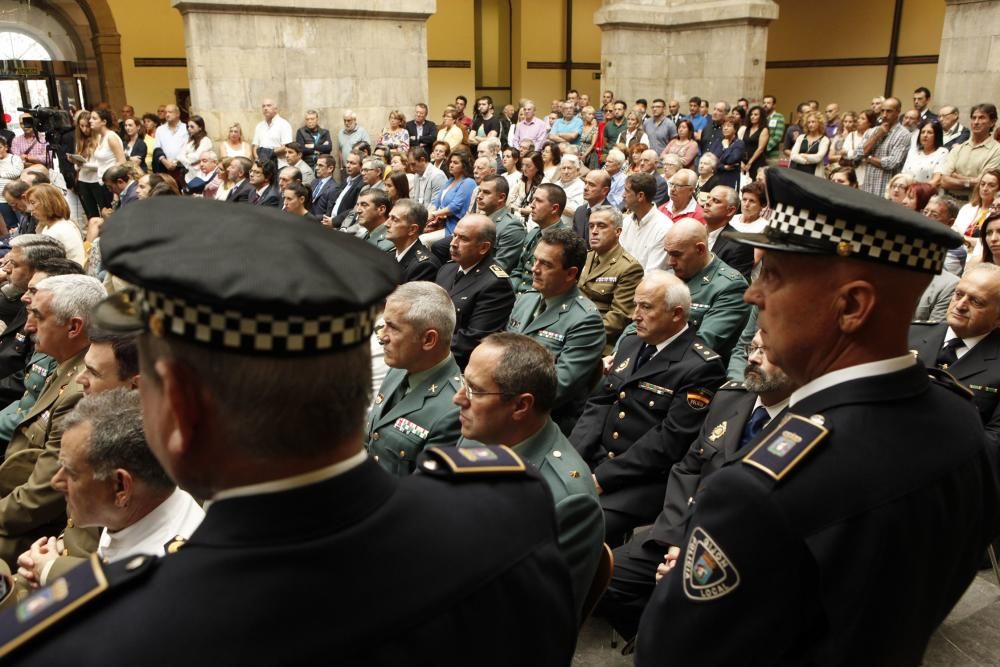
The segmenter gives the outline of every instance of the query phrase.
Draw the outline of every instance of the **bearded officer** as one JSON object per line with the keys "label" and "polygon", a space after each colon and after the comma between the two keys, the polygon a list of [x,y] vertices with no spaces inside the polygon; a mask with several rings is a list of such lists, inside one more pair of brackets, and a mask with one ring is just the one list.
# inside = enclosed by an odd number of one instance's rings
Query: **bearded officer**
{"label": "bearded officer", "polygon": [[[768,355],[799,387],[790,396],[788,413],[752,440],[740,462],[721,469],[697,497],[677,566],[656,586],[638,627],[636,664],[713,664],[920,665],[929,638],[973,580],[987,545],[998,532],[996,478],[986,452],[984,430],[967,391],[946,375],[935,381],[907,349],[907,330],[915,304],[951,248],[962,244],[958,233],[878,197],[792,170],[767,170],[767,190],[775,213],[761,234],[736,234],[732,237],[764,249],[763,269],[745,296],[760,309],[758,321]],[[719,628],[725,628],[725,641],[704,641]]]}
{"label": "bearded officer", "polygon": [[[480,447],[467,458],[448,448],[433,448],[419,474],[397,480],[364,454],[363,441],[371,360],[368,345],[379,305],[399,281],[399,266],[383,250],[261,206],[245,211],[213,201],[161,197],[123,208],[102,231],[102,255],[108,270],[137,287],[104,303],[97,318],[102,327],[143,331],[139,343],[145,428],[151,450],[171,477],[196,497],[211,499],[203,522],[182,549],[161,559],[137,557],[104,567],[95,561],[74,569],[24,603],[20,613],[0,616],[0,653],[7,662],[29,664],[222,664],[271,665],[287,663],[290,641],[298,658],[318,663],[336,659],[353,665],[570,663],[577,632],[570,579],[557,543],[551,496],[539,478],[509,449]],[[468,631],[470,620],[519,640],[497,643],[484,653],[482,632]],[[256,267],[265,250],[282,271],[262,282]]]}

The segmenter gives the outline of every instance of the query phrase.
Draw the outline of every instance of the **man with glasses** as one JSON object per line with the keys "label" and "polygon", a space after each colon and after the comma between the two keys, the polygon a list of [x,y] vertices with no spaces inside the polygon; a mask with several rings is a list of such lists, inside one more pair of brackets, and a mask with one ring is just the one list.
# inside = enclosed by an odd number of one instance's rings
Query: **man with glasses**
{"label": "man with glasses", "polygon": [[668,179],[670,198],[668,202],[659,209],[671,222],[684,218],[693,218],[705,223],[704,212],[694,196],[694,188],[697,181],[697,176],[693,170],[685,169],[680,169]]}
{"label": "man with glasses", "polygon": [[643,128],[648,140],[649,149],[659,156],[671,140],[677,136],[677,130],[674,122],[665,116],[666,102],[659,98],[652,101],[650,117],[645,120]]}
{"label": "man with glasses", "polygon": [[343,127],[338,133],[338,143],[340,152],[342,159],[341,163],[346,170],[346,164],[354,146],[361,141],[371,145],[371,139],[367,130],[359,125],[357,119],[356,113],[349,109],[344,112],[343,119]]}
{"label": "man with glasses", "polygon": [[417,281],[399,286],[387,299],[383,315],[384,325],[378,335],[384,350],[384,361],[390,368],[375,398],[366,429],[366,450],[383,468],[396,476],[405,476],[414,472],[418,455],[429,445],[453,446],[460,433],[458,408],[451,402],[459,388],[460,370],[450,350],[451,341],[456,319],[453,303],[443,288],[431,282]]}
{"label": "man with glasses", "polygon": [[538,470],[551,491],[555,503],[559,546],[570,571],[578,616],[598,565],[604,533],[603,514],[587,466],[550,417],[556,394],[557,376],[552,357],[542,345],[525,336],[511,333],[498,333],[489,336],[473,351],[460,388],[452,400],[460,409],[461,433],[460,448],[482,444],[505,444]]}
{"label": "man with glasses", "polygon": [[943,137],[944,147],[950,150],[955,146],[960,144],[968,140],[971,133],[969,129],[964,126],[959,122],[960,118],[959,109],[954,106],[946,106],[939,109],[940,113],[938,117],[943,131]]}

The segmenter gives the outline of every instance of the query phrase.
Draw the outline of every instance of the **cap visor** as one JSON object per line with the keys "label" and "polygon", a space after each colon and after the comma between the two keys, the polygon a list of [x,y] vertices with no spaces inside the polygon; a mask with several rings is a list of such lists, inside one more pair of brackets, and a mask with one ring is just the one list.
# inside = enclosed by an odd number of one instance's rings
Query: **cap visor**
{"label": "cap visor", "polygon": [[776,239],[765,233],[726,232],[722,235],[737,242],[755,247],[780,251],[813,254],[832,254],[827,250],[794,243],[794,237],[789,239]]}
{"label": "cap visor", "polygon": [[144,322],[140,317],[131,294],[127,292],[119,292],[114,294],[97,304],[92,314],[95,323],[101,328],[118,333],[141,333],[145,328]]}

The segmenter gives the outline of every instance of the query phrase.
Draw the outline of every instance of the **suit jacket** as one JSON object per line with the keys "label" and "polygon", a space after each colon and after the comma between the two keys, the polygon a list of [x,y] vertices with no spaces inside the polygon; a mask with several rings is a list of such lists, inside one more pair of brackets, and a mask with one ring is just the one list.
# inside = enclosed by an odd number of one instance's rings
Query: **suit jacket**
{"label": "suit jacket", "polygon": [[636,371],[635,367],[643,342],[638,336],[628,336],[622,342],[612,364],[612,370],[592,394],[569,439],[592,468],[603,490],[602,503],[605,507],[655,517],[663,501],[666,483],[671,466],[681,459],[701,427],[715,392],[725,379],[725,370],[719,356],[698,339],[693,327],[689,327]]}
{"label": "suit jacket", "polygon": [[277,185],[272,183],[268,185],[262,194],[258,195],[252,187],[247,202],[253,205],[280,208],[282,204],[281,194]]}
{"label": "suit jacket", "polygon": [[440,264],[428,248],[418,240],[406,252],[398,261],[404,277],[402,282],[421,281],[434,281]]}
{"label": "suit jacket", "polygon": [[9,321],[6,328],[0,335],[0,401],[5,405],[18,400],[24,392],[24,370],[34,349],[34,345],[29,335],[23,331],[27,316],[27,311],[25,305],[21,304],[19,310]]}
{"label": "suit jacket", "polygon": [[642,265],[619,244],[598,262],[596,251],[590,251],[578,282],[581,292],[596,304],[604,323],[607,340],[604,351],[605,355],[610,354],[612,345],[617,341],[623,330],[630,322],[635,307],[634,300],[634,292],[644,273]]}
{"label": "suit jacket", "polygon": [[[581,239],[583,239],[589,249],[589,218],[592,207],[585,201],[575,209],[573,220],[573,229]],[[598,205],[611,205],[606,199]]]}
{"label": "suit jacket", "polygon": [[241,183],[232,189],[230,191],[227,195],[226,202],[248,202],[250,195],[255,190],[251,184],[245,178]]}
{"label": "suit jacket", "polygon": [[[358,196],[364,184],[360,177],[346,179],[337,189],[329,194],[327,207],[323,215],[330,216],[333,220],[333,226],[338,229],[344,220],[353,210],[357,202]],[[347,191],[342,200],[336,215],[334,215],[334,208],[341,194],[345,189]]]}
{"label": "suit jacket", "polygon": [[[523,664],[567,665],[571,662],[578,630],[567,567],[557,545],[551,495],[534,472],[459,476],[442,463],[437,471],[397,480],[370,460],[339,475],[298,488],[215,501],[208,508],[205,519],[181,550],[162,558],[128,559],[104,568],[111,588],[58,621],[54,631],[43,632],[8,659],[15,664],[141,664],[153,667],[212,662],[252,666],[288,664],[288,637],[295,636],[295,656],[318,664],[336,656],[339,663],[353,667],[370,666],[474,664],[492,666]],[[518,641],[501,641],[484,653],[481,633],[470,628],[482,624]],[[274,602],[280,599],[287,609],[313,610],[318,599],[337,600],[321,613],[275,613]],[[306,585],[289,587],[289,580],[306,576]],[[11,609],[3,627],[18,625]],[[399,576],[370,576],[375,572],[397,572]],[[93,637],[113,637],[115,641],[92,641]]]}
{"label": "suit jacket", "polygon": [[957,276],[943,269],[940,274],[934,276],[920,298],[913,316],[914,320],[930,322],[944,322],[947,315],[947,309],[959,280]]}
{"label": "suit jacket", "polygon": [[[973,392],[975,404],[987,434],[995,442],[1000,443],[1000,330],[994,330],[968,351],[955,363],[944,369]],[[911,325],[909,336],[909,346],[928,369],[936,368],[937,357],[943,345],[948,328],[947,322],[935,323],[916,322]]]}
{"label": "suit jacket", "polygon": [[435,123],[425,118],[422,130],[422,134],[418,140],[417,135],[417,128],[414,120],[408,121],[405,125],[410,137],[409,142],[411,147],[419,145],[425,148],[429,157],[436,139],[438,129]]}
{"label": "suit jacket", "polygon": [[58,365],[56,373],[49,375],[46,386],[31,409],[18,426],[7,448],[5,457],[0,467],[0,557],[14,568],[17,557],[38,537],[56,534],[66,525],[66,505],[63,495],[51,487],[51,478],[59,468],[58,459],[62,434],[62,421],[82,396],[82,387],[74,380],[83,368],[85,350]]}
{"label": "suit jacket", "polygon": [[[636,648],[636,664],[889,665],[920,665],[929,639],[974,578],[988,543],[998,534],[996,478],[973,405],[946,375],[932,383],[925,369],[916,364],[895,372],[847,380],[803,398],[788,409],[801,418],[783,426],[766,427],[749,445],[741,463],[722,467],[698,496],[677,569],[655,586],[640,623]],[[726,641],[705,641],[705,628],[726,628]],[[892,577],[877,565],[883,556],[892,559]],[[934,553],[934,558],[895,556]]]}
{"label": "suit jacket", "polygon": [[[314,167],[318,156],[324,154],[331,154],[333,147],[331,135],[328,129],[322,128],[317,128],[315,132],[318,134],[318,141],[314,141],[313,134],[307,127],[302,127],[297,130],[295,141],[303,146],[303,157],[309,166]],[[314,144],[313,148],[307,147],[307,144]]]}
{"label": "suit jacket", "polygon": [[669,199],[669,187],[665,179],[658,172],[654,174],[657,188],[654,201],[655,206],[658,207],[666,203]]}
{"label": "suit jacket", "polygon": [[510,316],[515,301],[515,297],[507,273],[488,256],[470,269],[468,274],[457,280],[459,265],[455,262],[449,262],[439,269],[435,282],[448,291],[456,309],[456,326],[452,341],[452,350],[459,367],[464,369],[474,348],[488,335],[503,330]]}
{"label": "suit jacket", "polygon": [[418,455],[429,445],[455,446],[461,432],[458,416],[459,408],[451,401],[459,387],[460,370],[451,355],[421,379],[416,386],[411,386],[405,395],[393,401],[397,391],[405,391],[409,375],[404,369],[390,368],[380,388],[370,412],[367,427],[367,449],[377,462],[390,473],[400,476],[411,474],[415,468]]}
{"label": "suit jacket", "polygon": [[320,179],[316,179],[311,186],[311,202],[310,213],[320,219],[331,206],[330,199],[331,194],[339,193],[340,187],[331,176],[326,181],[321,190],[319,189]]}
{"label": "suit jacket", "polygon": [[138,197],[137,190],[138,182],[133,180],[128,185],[125,190],[122,191],[119,198],[119,206],[124,206],[135,201],[138,201]]}
{"label": "suit jacket", "polygon": [[754,247],[737,242],[727,237],[727,233],[739,231],[727,223],[716,240],[712,250],[713,254],[732,268],[739,272],[749,284],[754,262]]}

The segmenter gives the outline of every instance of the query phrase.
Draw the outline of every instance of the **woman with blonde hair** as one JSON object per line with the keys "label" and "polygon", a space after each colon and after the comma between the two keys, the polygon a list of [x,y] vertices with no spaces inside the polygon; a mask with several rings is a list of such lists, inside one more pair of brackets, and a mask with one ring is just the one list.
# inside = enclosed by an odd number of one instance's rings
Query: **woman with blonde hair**
{"label": "woman with blonde hair", "polygon": [[226,201],[230,190],[235,186],[235,182],[231,181],[228,174],[228,168],[234,158],[228,157],[220,161],[218,172],[219,185],[214,198],[218,201]]}
{"label": "woman with blonde hair", "polygon": [[68,204],[59,189],[50,184],[38,184],[28,189],[25,196],[28,211],[38,222],[36,232],[56,239],[64,246],[67,258],[85,266],[85,253],[82,234],[76,224],[69,220],[70,212]]}
{"label": "woman with blonde hair", "polygon": [[888,183],[884,197],[896,203],[903,204],[908,188],[916,181],[911,175],[900,173],[892,177]]}
{"label": "woman with blonde hair", "polygon": [[821,112],[816,111],[805,114],[805,132],[794,141],[790,158],[790,166],[794,169],[819,176],[824,176],[824,168],[823,163],[829,149],[830,141],[825,131],[825,121]]}
{"label": "woman with blonde hair", "polygon": [[242,129],[240,123],[235,123],[229,127],[226,141],[221,144],[219,151],[219,155],[221,159],[236,157],[240,156],[248,158],[251,158],[251,146],[245,142]]}
{"label": "woman with blonde hair", "polygon": [[443,123],[437,134],[437,141],[442,142],[446,142],[452,152],[457,147],[465,142],[465,136],[458,121],[459,115],[456,109],[447,109],[443,115]]}
{"label": "woman with blonde hair", "polygon": [[100,216],[100,206],[98,202],[97,190],[101,185],[97,171],[97,164],[91,160],[97,141],[90,125],[90,110],[80,110],[74,118],[74,136],[75,142],[74,155],[82,159],[72,158],[77,167],[76,190],[87,219]]}

